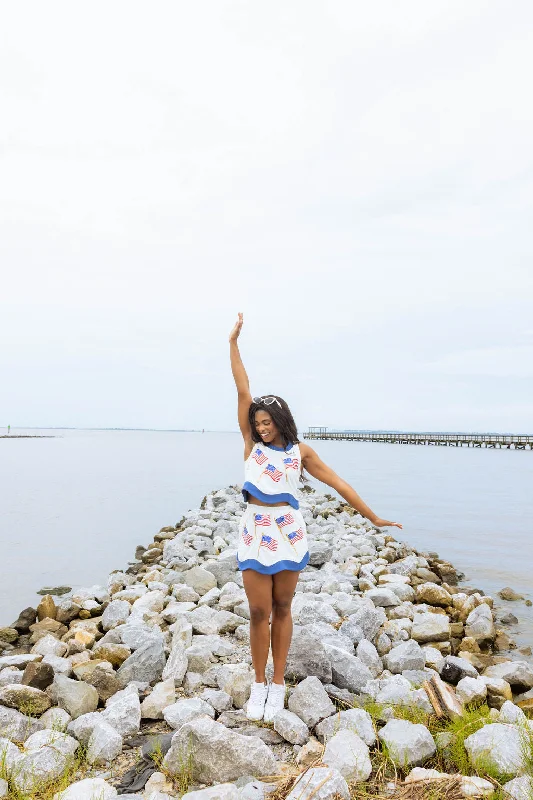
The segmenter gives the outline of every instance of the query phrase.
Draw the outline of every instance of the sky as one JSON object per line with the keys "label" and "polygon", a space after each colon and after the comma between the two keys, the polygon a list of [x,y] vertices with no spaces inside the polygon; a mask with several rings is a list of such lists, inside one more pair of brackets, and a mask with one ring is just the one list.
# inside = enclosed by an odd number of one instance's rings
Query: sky
{"label": "sky", "polygon": [[527,1],[375,0],[235,2],[231,0],[75,3],[4,3],[0,16],[0,427],[48,426],[236,429],[236,398],[229,367],[228,335],[239,310],[245,314],[240,346],[253,394],[279,394],[289,402],[301,431],[318,424],[332,428],[533,432],[533,108],[530,83],[533,66],[533,5]]}

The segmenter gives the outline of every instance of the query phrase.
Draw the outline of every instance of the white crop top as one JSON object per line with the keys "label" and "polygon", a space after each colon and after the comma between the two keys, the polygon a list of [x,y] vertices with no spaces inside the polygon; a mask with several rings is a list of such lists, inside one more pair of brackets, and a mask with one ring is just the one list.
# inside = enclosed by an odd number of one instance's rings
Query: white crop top
{"label": "white crop top", "polygon": [[272,445],[268,446],[263,443],[256,443],[245,463],[245,481],[242,492],[244,499],[248,501],[248,493],[265,503],[272,504],[280,502],[285,502],[298,510],[299,506],[297,495],[302,467],[300,450],[298,444],[289,444],[286,449]]}

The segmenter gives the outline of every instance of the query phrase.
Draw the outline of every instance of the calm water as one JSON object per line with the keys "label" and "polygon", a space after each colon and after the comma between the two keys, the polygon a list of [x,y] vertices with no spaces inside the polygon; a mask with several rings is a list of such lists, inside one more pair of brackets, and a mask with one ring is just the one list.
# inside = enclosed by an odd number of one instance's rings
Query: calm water
{"label": "calm water", "polygon": [[[206,491],[242,481],[242,446],[239,434],[124,431],[48,431],[57,437],[49,439],[0,439],[0,625],[12,622],[23,607],[39,602],[35,591],[46,585],[80,586],[103,582],[111,569],[125,567],[137,544],[146,544],[161,526],[175,523],[188,508],[198,506]],[[398,536],[421,550],[434,550],[467,574],[468,583],[491,593],[508,584],[533,600],[532,571],[533,545],[533,452],[346,442],[315,442],[319,455],[348,481],[378,514],[405,524]],[[521,602],[506,604],[520,620],[518,642],[533,644],[533,612]]]}

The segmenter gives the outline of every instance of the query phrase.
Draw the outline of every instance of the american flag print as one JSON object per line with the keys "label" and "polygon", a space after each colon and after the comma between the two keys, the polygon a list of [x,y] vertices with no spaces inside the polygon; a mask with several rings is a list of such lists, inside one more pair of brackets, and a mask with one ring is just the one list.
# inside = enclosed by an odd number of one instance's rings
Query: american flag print
{"label": "american flag print", "polygon": [[262,514],[256,514],[254,518],[255,524],[255,525],[264,526],[270,526],[271,524],[271,520],[270,515]]}
{"label": "american flag print", "polygon": [[268,464],[264,471],[264,473],[268,475],[274,482],[279,482],[282,477],[283,477],[283,473],[279,470],[272,464]]}
{"label": "american flag print", "polygon": [[260,543],[260,547],[264,546],[273,551],[276,551],[278,546],[278,542],[270,536],[266,535],[263,535]]}
{"label": "american flag print", "polygon": [[263,465],[268,459],[266,455],[264,454],[262,450],[258,449],[254,452],[253,458],[259,465]]}
{"label": "american flag print", "polygon": [[298,459],[292,458],[286,458],[282,460],[285,466],[285,469],[293,469],[298,470],[299,466],[299,462]]}
{"label": "american flag print", "polygon": [[302,539],[304,535],[302,528],[300,528],[295,531],[287,534],[288,538],[291,542],[292,543],[294,543]]}
{"label": "american flag print", "polygon": [[289,513],[281,516],[275,519],[276,523],[280,528],[285,526],[287,525],[294,524],[294,520],[293,516]]}
{"label": "american flag print", "polygon": [[253,537],[249,532],[246,526],[245,526],[242,533],[242,538],[246,545],[249,546],[253,540]]}

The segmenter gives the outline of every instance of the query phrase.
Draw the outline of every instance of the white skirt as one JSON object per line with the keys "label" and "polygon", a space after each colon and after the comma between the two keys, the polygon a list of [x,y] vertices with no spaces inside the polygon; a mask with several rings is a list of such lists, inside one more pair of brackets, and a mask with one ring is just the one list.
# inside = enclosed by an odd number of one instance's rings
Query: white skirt
{"label": "white skirt", "polygon": [[285,570],[298,571],[304,569],[309,560],[309,555],[305,523],[300,512],[289,505],[272,507],[256,505],[249,503],[240,521],[239,528],[239,542],[237,552],[237,562],[240,570],[252,569],[263,574],[272,574]]}

